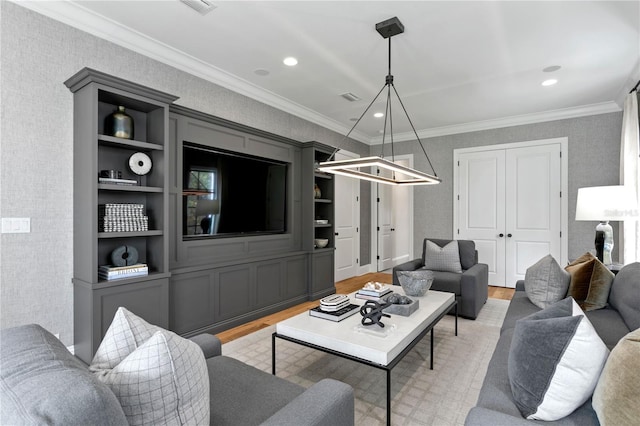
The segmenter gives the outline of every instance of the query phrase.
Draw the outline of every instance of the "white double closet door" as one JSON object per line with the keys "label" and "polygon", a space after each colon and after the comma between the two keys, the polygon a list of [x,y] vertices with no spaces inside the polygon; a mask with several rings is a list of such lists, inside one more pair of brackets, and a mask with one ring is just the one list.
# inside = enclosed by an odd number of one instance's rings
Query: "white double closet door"
{"label": "white double closet door", "polygon": [[489,264],[489,285],[508,287],[514,287],[517,280],[523,279],[527,268],[547,254],[551,254],[560,262],[564,262],[566,257],[566,225],[562,219],[567,206],[562,197],[563,189],[566,185],[566,164],[563,172],[562,152],[567,138],[551,140],[454,151],[454,181],[457,185],[457,192],[454,196],[454,234],[456,238],[474,240],[478,251],[479,262]]}

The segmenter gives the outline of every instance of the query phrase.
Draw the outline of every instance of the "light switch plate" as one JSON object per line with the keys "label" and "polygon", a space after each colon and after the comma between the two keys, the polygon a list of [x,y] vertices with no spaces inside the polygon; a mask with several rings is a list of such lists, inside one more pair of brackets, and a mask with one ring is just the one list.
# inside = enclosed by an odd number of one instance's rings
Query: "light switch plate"
{"label": "light switch plate", "polygon": [[2,229],[2,233],[30,233],[30,218],[2,218],[2,223],[1,225]]}

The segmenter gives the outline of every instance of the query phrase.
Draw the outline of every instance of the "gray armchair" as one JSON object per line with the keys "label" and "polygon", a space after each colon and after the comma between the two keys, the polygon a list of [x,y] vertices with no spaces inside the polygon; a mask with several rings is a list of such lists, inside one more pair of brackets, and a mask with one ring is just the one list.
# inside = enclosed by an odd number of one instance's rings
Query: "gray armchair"
{"label": "gray armchair", "polygon": [[[468,240],[458,240],[459,251],[462,273],[434,271],[434,279],[431,290],[450,292],[454,293],[458,302],[458,314],[464,318],[475,319],[488,298],[488,265],[479,263],[474,241]],[[393,285],[400,285],[397,274],[398,271],[411,271],[425,269],[426,243],[428,239],[442,248],[452,240],[426,238],[423,242],[423,250],[422,257],[393,267]]]}

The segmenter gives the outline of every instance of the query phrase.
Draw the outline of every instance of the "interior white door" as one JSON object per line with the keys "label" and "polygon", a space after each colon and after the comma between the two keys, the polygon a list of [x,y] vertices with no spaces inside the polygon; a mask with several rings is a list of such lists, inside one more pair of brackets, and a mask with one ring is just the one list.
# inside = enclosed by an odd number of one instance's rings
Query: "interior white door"
{"label": "interior white door", "polygon": [[[393,241],[392,266],[395,266],[413,259],[413,241],[411,237],[413,234],[413,222],[412,218],[413,212],[412,196],[413,186],[391,186],[392,196],[392,237]],[[407,167],[412,167],[408,158],[398,159],[394,162]],[[398,176],[398,178],[403,178],[403,176]],[[406,176],[407,179],[411,178]]]}
{"label": "interior white door", "polygon": [[[412,249],[413,245],[413,191],[412,187],[381,184],[376,184],[377,190],[377,203],[378,243],[377,247],[378,257],[378,271],[388,270],[394,266],[412,259],[413,255]],[[411,168],[411,159],[407,158],[396,158],[395,162]],[[386,170],[381,170],[380,173],[391,173]]]}
{"label": "interior white door", "polygon": [[553,144],[510,149],[506,153],[506,227],[506,282],[514,284],[517,280],[524,279],[526,269],[548,253],[559,261],[561,257],[561,173],[560,144]]}
{"label": "interior white door", "polygon": [[489,266],[489,285],[514,287],[517,280],[523,279],[527,268],[548,253],[561,260],[561,219],[562,215],[561,198],[561,145],[557,143],[460,153],[458,157],[459,163],[456,171],[458,184],[457,217],[458,227],[457,238],[475,240],[479,261]]}
{"label": "interior white door", "polygon": [[393,263],[394,241],[392,233],[393,225],[393,197],[392,186],[385,184],[376,184],[377,190],[378,244],[378,260],[377,264],[379,272],[393,267]]}
{"label": "interior white door", "polygon": [[496,286],[505,286],[505,193],[504,189],[505,183],[505,150],[492,150],[482,152],[464,153],[459,155],[458,172],[458,204],[459,226],[457,238],[475,240],[479,263],[487,263],[489,272],[489,284]]}
{"label": "interior white door", "polygon": [[[358,269],[359,247],[359,205],[360,189],[359,180],[339,175],[334,175],[335,181],[335,249],[335,280],[340,281],[357,275]],[[336,160],[351,158],[357,158],[357,156],[345,154],[341,151],[336,154]]]}

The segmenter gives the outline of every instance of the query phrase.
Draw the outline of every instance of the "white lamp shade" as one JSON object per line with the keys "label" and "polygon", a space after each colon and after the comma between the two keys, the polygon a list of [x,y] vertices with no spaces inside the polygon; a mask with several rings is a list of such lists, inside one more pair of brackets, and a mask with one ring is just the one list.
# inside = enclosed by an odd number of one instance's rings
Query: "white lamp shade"
{"label": "white lamp shade", "polygon": [[578,191],[576,211],[576,220],[583,221],[608,221],[631,220],[638,219],[638,207],[637,198],[632,188],[625,186],[616,185],[618,186],[605,186],[581,188]]}

